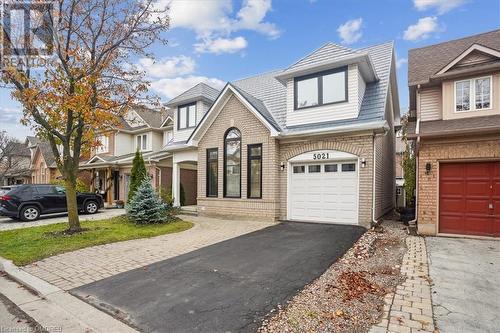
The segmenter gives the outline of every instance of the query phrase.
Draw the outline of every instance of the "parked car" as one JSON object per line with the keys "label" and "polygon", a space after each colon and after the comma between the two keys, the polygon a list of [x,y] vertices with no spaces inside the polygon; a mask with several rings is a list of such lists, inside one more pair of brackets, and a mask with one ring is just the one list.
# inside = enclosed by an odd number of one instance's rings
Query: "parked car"
{"label": "parked car", "polygon": [[[66,212],[67,208],[65,189],[59,185],[36,184],[24,184],[26,185],[8,186],[0,187],[0,215],[6,216],[15,219],[20,219],[24,221],[35,221],[42,215],[46,214]],[[104,201],[101,195],[92,193],[77,193],[77,200],[78,210],[87,214],[93,214],[97,213],[99,209],[104,207]]]}

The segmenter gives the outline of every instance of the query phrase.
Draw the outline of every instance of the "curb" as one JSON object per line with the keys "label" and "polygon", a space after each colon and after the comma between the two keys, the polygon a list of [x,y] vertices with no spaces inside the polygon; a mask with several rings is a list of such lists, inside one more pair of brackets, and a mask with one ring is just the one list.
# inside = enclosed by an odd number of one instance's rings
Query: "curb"
{"label": "curb", "polygon": [[24,271],[14,264],[13,262],[2,257],[0,257],[0,270],[5,272],[9,277],[36,293],[41,297],[45,297],[50,294],[63,291],[63,290],[43,280]]}

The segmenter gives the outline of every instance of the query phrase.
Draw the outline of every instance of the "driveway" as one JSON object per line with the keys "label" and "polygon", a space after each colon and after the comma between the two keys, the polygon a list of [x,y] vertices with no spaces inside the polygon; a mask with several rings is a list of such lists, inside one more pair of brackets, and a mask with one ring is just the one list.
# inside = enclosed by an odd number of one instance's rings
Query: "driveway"
{"label": "driveway", "polygon": [[437,328],[443,333],[462,332],[475,333],[498,332],[500,325],[500,274],[500,241],[436,237],[426,238],[429,256],[430,276],[433,284],[432,291],[433,310]]}
{"label": "driveway", "polygon": [[[22,228],[30,227],[53,224],[67,222],[67,214],[65,213],[61,214],[52,214],[41,216],[39,220],[32,222],[25,222],[13,220],[7,217],[0,216],[0,231],[5,230],[10,230]],[[98,213],[91,215],[80,215],[80,221],[97,220],[110,218],[125,214],[125,209],[101,209]]]}
{"label": "driveway", "polygon": [[305,223],[282,223],[141,268],[124,273],[74,289],[70,292],[98,307],[119,316],[142,332],[251,332],[258,328],[264,316],[278,304],[283,304],[307,284],[319,276],[333,263],[346,252],[365,231],[362,227]]}

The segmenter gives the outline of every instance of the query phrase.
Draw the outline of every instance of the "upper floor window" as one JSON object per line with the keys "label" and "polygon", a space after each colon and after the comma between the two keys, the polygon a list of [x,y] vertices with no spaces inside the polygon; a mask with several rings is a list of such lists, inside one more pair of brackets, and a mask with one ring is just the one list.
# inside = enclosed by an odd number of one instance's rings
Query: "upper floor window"
{"label": "upper floor window", "polygon": [[348,101],[347,100],[347,67],[344,67],[336,69],[322,72],[310,75],[299,77],[294,79],[294,108],[299,109]]}
{"label": "upper floor window", "polygon": [[136,150],[143,151],[147,151],[148,149],[148,135],[146,134],[136,135]]}
{"label": "upper floor window", "polygon": [[235,128],[231,128],[227,133],[224,140],[224,197],[232,197],[241,198],[241,134],[239,130]]}
{"label": "upper floor window", "polygon": [[170,129],[169,131],[164,131],[164,135],[163,137],[164,141],[164,145],[167,145],[171,140],[172,142],[173,137],[173,133]]}
{"label": "upper floor window", "polygon": [[196,103],[192,103],[192,104],[183,105],[178,107],[178,129],[184,129],[191,128],[196,126]]}
{"label": "upper floor window", "polygon": [[100,135],[95,139],[97,140],[99,145],[96,148],[96,154],[108,153],[109,151],[109,140],[108,136],[104,135]]}
{"label": "upper floor window", "polygon": [[455,109],[457,112],[466,111],[487,109],[491,108],[491,98],[492,92],[491,81],[491,77],[482,77],[468,80],[456,81],[455,84]]}

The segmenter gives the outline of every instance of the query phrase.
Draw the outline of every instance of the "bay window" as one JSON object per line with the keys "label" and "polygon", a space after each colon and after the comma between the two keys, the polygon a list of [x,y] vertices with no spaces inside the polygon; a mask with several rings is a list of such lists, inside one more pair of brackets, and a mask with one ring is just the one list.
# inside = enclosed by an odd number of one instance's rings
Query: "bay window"
{"label": "bay window", "polygon": [[473,79],[457,81],[455,83],[455,111],[458,112],[479,110],[491,108],[491,93],[492,95],[491,77],[482,77]]}
{"label": "bay window", "polygon": [[207,150],[207,154],[206,187],[207,185],[206,192],[206,197],[217,197],[218,193],[218,148],[212,148]]}
{"label": "bay window", "polygon": [[262,198],[262,144],[253,144],[248,146],[248,154],[247,175],[248,173],[247,182],[247,198]]}
{"label": "bay window", "polygon": [[190,103],[192,104],[183,105],[178,107],[178,129],[183,129],[192,128],[196,126],[196,103]]}
{"label": "bay window", "polygon": [[294,108],[299,109],[330,104],[343,102],[347,101],[347,67],[344,67],[295,78],[294,81]]}
{"label": "bay window", "polygon": [[231,128],[225,136],[224,141],[224,197],[228,197],[241,198],[241,134],[239,130],[235,128]]}

